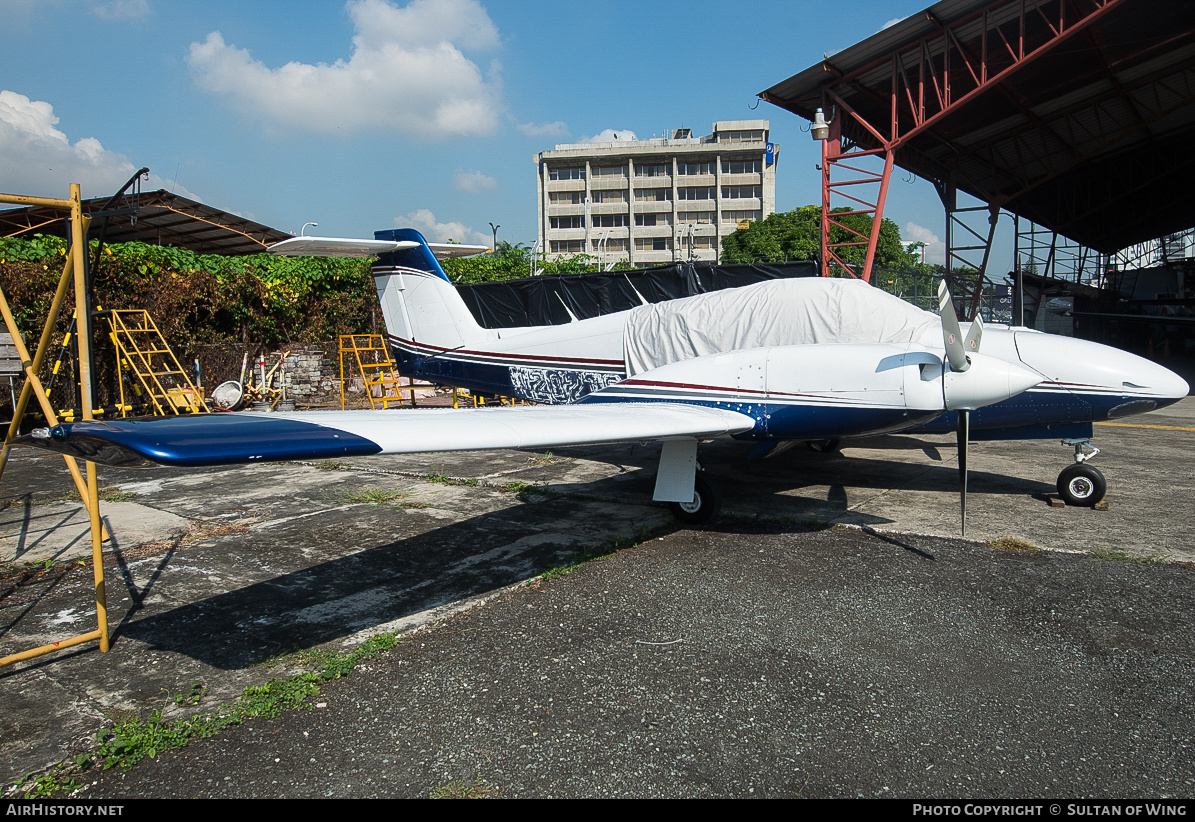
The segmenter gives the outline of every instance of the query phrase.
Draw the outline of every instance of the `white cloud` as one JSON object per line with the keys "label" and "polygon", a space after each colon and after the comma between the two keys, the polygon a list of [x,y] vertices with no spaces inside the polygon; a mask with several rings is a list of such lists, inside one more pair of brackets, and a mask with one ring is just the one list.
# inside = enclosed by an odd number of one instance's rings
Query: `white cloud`
{"label": "white cloud", "polygon": [[932,230],[910,221],[905,225],[903,243],[907,245],[914,242],[922,242],[926,243],[924,260],[929,264],[944,264],[945,258],[945,244]]}
{"label": "white cloud", "polygon": [[497,188],[497,180],[493,177],[486,175],[479,171],[456,170],[454,177],[454,186],[457,190],[470,193],[479,193],[493,190]]}
{"label": "white cloud", "polygon": [[136,19],[148,16],[150,12],[148,0],[108,0],[104,2],[94,2],[89,5],[93,14],[103,19],[117,20]]}
{"label": "white cloud", "polygon": [[437,222],[434,213],[428,209],[419,209],[413,212],[394,218],[395,227],[416,229],[431,242],[447,242],[451,240],[462,243],[491,245],[493,237],[491,233],[476,231],[459,222]]}
{"label": "white cloud", "polygon": [[899,23],[906,18],[902,17],[896,17],[898,18],[893,18],[884,23],[881,27],[881,31],[885,30]]}
{"label": "white cloud", "polygon": [[332,64],[291,62],[273,69],[252,58],[249,52],[226,43],[218,31],[211,32],[203,42],[191,43],[188,59],[197,84],[203,89],[227,96],[237,107],[274,125],[327,133],[390,129],[426,140],[490,134],[496,128],[501,90],[496,64],[490,67],[490,79],[460,49],[485,50],[499,45],[497,29],[477,0],[414,0],[402,8],[384,0],[353,0],[346,7],[356,32],[351,55]]}
{"label": "white cloud", "polygon": [[[56,127],[59,121],[50,102],[32,100],[24,95],[8,90],[0,90],[0,180],[6,193],[24,194],[36,196],[68,197],[70,183],[79,183],[85,198],[112,194],[138,169],[125,155],[105,149],[97,139],[90,137],[79,139],[72,145],[67,135]],[[146,189],[168,188],[186,197],[198,199],[194,194],[181,187],[174,186],[152,173]]]}
{"label": "white cloud", "polygon": [[517,126],[518,130],[527,137],[538,137],[542,136],[557,137],[566,135],[568,131],[565,121],[555,121],[550,123],[537,124],[533,122],[524,123]]}
{"label": "white cloud", "polygon": [[632,141],[638,139],[633,131],[624,129],[615,130],[613,129],[606,129],[591,137],[583,137],[580,142],[587,143],[625,141]]}

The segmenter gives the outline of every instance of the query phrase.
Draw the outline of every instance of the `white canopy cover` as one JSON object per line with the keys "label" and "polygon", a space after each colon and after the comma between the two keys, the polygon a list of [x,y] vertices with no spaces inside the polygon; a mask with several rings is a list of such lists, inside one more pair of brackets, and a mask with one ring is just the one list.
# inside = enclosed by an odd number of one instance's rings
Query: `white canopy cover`
{"label": "white canopy cover", "polygon": [[777,280],[638,307],[630,311],[624,330],[624,350],[629,377],[673,362],[716,353],[764,347],[824,343],[906,343],[920,340],[932,327],[935,337],[940,336],[938,317],[862,281],[821,277]]}

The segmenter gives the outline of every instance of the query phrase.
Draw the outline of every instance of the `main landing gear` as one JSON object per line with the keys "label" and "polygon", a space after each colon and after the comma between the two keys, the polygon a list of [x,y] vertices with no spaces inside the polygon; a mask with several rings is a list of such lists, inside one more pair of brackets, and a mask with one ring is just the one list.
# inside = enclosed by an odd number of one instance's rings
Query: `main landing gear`
{"label": "main landing gear", "polygon": [[668,503],[675,518],[680,522],[692,525],[703,525],[712,521],[719,513],[722,501],[720,493],[715,485],[698,473],[695,479],[694,499],[689,503],[673,502]]}
{"label": "main landing gear", "polygon": [[1086,463],[1100,452],[1089,440],[1077,439],[1064,439],[1062,445],[1074,445],[1075,463],[1062,470],[1057,478],[1057,491],[1066,504],[1074,506],[1093,507],[1104,498],[1106,491],[1106,480],[1101,471]]}

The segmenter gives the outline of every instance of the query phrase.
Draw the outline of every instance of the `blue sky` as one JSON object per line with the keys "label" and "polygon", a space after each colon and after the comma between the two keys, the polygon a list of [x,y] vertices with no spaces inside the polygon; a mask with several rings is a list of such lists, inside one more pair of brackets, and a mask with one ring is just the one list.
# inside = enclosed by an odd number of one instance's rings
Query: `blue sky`
{"label": "blue sky", "polygon": [[[534,0],[384,0],[257,2],[154,0],[0,0],[0,192],[64,196],[68,182],[81,182],[84,196],[108,195],[142,164],[155,175],[146,188],[163,187],[294,233],[307,221],[320,223],[314,235],[370,237],[374,230],[412,224],[436,240],[489,241],[489,222],[500,224],[499,239],[531,244],[535,238],[535,152],[612,129],[646,138],[680,126],[706,135],[715,120],[767,117],[781,149],[777,180],[778,209],[787,210],[818,201],[817,149],[800,118],[756,100],[756,93],[927,5],[923,0],[857,0],[847,5],[818,2],[538,2]],[[932,187],[897,171],[886,210],[908,240],[944,236],[944,216]]]}

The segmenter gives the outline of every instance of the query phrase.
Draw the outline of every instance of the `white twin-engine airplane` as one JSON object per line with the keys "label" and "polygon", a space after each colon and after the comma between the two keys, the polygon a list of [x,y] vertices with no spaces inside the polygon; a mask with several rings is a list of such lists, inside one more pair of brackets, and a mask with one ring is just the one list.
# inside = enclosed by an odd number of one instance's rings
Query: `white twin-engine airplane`
{"label": "white twin-engine airplane", "polygon": [[677,518],[694,524],[711,520],[720,506],[718,490],[698,472],[698,442],[723,437],[758,442],[760,451],[779,441],[823,442],[892,432],[957,432],[963,530],[966,524],[966,460],[968,439],[1058,438],[1075,446],[1075,461],[1058,478],[1059,493],[1071,504],[1094,505],[1106,491],[1103,475],[1089,464],[1092,423],[1167,406],[1188,394],[1186,381],[1151,361],[1099,344],[1019,328],[986,327],[978,319],[963,332],[944,284],[939,291],[941,318],[859,281],[818,278],[778,280],[654,304],[556,326],[486,329],[479,326],[437,262],[437,257],[481,252],[483,247],[430,244],[414,229],[378,231],[373,241],[302,237],[278,243],[270,250],[281,255],[377,256],[373,270],[391,344],[402,373],[438,383],[536,401],[536,406],[465,409],[226,414],[147,420],[77,422],[35,431],[23,441],[107,464],[192,466],[401,453],[547,447],[654,440],[663,442],[653,499],[670,503]]}

